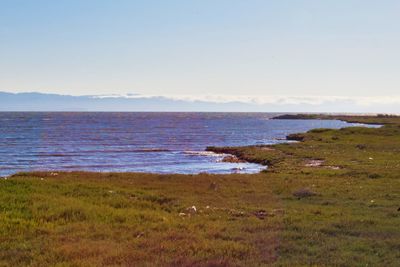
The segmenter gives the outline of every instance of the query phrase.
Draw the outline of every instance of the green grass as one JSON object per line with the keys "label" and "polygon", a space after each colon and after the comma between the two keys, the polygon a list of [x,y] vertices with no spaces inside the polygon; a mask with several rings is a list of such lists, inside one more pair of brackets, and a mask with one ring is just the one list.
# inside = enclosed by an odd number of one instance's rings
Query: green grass
{"label": "green grass", "polygon": [[[275,216],[263,220],[255,216],[255,212],[264,209],[279,208],[279,201],[274,200],[272,192],[264,189],[263,181],[254,176],[240,175],[221,176],[207,175],[190,176],[176,175],[74,173],[60,173],[57,177],[46,173],[18,174],[7,180],[0,181],[1,212],[0,229],[0,264],[17,266],[28,265],[38,266],[62,264],[84,266],[113,265],[194,265],[198,264],[245,265],[255,262],[262,264],[272,262],[276,256],[277,236],[282,224],[282,216]],[[195,205],[198,212],[191,214],[186,209]]]}
{"label": "green grass", "polygon": [[[270,164],[268,170],[259,174],[249,175],[236,174],[228,175],[165,175],[130,173],[58,173],[57,177],[49,173],[20,173],[6,180],[0,179],[0,266],[193,266],[387,266],[399,266],[400,258],[400,150],[400,119],[393,117],[366,117],[357,119],[364,122],[387,123],[384,127],[377,129],[355,127],[338,130],[318,129],[305,134],[303,142],[270,146],[227,148],[209,148],[221,152],[229,152],[250,161]],[[319,160],[320,166],[307,166],[314,160]],[[197,212],[189,210],[196,205]]]}

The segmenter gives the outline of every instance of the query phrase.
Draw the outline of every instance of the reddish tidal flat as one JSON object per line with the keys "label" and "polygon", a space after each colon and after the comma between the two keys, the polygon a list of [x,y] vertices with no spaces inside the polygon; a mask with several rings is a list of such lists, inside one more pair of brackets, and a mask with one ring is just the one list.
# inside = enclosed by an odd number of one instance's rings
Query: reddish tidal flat
{"label": "reddish tidal flat", "polygon": [[[381,128],[354,127],[341,129],[318,129],[295,136],[301,142],[266,146],[208,148],[213,151],[233,154],[240,159],[269,165],[267,170],[257,174],[228,174],[170,175],[134,173],[49,172],[20,173],[0,181],[0,266],[263,266],[267,265],[278,266],[397,266],[400,261],[400,118],[389,116],[369,116],[359,117],[323,115],[325,119],[338,119],[355,122],[383,124]],[[317,115],[305,115],[312,119]]]}

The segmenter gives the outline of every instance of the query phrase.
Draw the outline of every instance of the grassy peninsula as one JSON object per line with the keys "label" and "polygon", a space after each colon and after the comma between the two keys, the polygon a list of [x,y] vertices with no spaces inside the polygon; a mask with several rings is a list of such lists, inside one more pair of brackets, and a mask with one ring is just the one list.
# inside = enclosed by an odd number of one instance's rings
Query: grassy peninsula
{"label": "grassy peninsula", "polygon": [[[385,124],[380,128],[351,127],[337,130],[319,128],[295,137],[302,142],[266,146],[208,148],[213,151],[233,154],[242,159],[269,165],[263,173],[251,175],[238,174],[224,175],[166,175],[131,173],[87,173],[81,172],[21,173],[0,181],[0,266],[249,266],[398,266],[400,259],[400,118],[391,116],[322,116],[326,119],[341,119],[346,121]],[[304,119],[321,118],[314,114],[297,117]]]}

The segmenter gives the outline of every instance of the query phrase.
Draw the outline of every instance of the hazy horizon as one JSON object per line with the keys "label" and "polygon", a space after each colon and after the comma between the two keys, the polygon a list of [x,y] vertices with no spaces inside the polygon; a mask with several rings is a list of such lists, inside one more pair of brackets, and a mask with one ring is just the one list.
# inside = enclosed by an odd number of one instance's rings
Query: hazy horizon
{"label": "hazy horizon", "polygon": [[398,105],[394,102],[381,103],[367,98],[362,99],[340,98],[327,98],[323,99],[299,97],[281,97],[260,99],[254,98],[232,99],[209,98],[177,97],[159,96],[129,95],[121,96],[115,95],[109,96],[93,95],[77,96],[53,94],[45,94],[36,92],[14,93],[0,92],[0,111],[124,111],[187,112],[238,112],[303,113],[307,112],[316,113],[354,113],[367,114],[386,113],[393,114],[400,113]]}
{"label": "hazy horizon", "polygon": [[115,2],[103,1],[38,1],[21,3],[5,0],[0,5],[0,91],[16,93],[25,92],[49,93],[78,96],[93,95],[151,98],[165,98],[192,102],[202,101],[222,104],[236,102],[257,106],[268,105],[278,105],[271,110],[285,110],[287,105],[301,111],[324,111],[336,108],[336,112],[379,112],[400,113],[399,71],[400,19],[398,13],[400,2],[392,0],[376,1],[349,0],[345,1],[328,0],[321,2],[305,0],[295,1],[227,1],[184,1],[180,0],[164,1],[133,1],[123,0]]}

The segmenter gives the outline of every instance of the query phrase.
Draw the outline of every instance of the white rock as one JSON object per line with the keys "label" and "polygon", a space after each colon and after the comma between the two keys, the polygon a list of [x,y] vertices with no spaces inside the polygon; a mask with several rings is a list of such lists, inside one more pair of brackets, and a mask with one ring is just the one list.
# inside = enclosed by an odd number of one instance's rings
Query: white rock
{"label": "white rock", "polygon": [[196,206],[192,206],[188,208],[187,207],[186,211],[191,214],[193,214],[197,212],[197,210]]}

